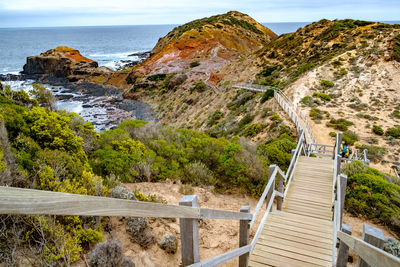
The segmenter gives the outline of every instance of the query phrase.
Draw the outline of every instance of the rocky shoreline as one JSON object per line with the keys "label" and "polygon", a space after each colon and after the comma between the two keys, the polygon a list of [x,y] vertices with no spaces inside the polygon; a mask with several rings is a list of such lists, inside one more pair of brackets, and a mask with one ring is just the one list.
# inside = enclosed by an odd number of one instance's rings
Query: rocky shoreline
{"label": "rocky shoreline", "polygon": [[96,130],[100,131],[112,128],[121,122],[128,119],[149,121],[156,122],[158,121],[155,113],[149,105],[140,101],[123,98],[123,90],[112,86],[105,86],[90,82],[84,81],[72,82],[65,78],[61,77],[22,74],[20,75],[8,74],[6,75],[0,75],[0,80],[6,85],[14,85],[12,89],[18,90],[22,87],[28,88],[34,83],[40,83],[52,91],[56,98],[58,108],[76,112],[85,119],[92,122]]}

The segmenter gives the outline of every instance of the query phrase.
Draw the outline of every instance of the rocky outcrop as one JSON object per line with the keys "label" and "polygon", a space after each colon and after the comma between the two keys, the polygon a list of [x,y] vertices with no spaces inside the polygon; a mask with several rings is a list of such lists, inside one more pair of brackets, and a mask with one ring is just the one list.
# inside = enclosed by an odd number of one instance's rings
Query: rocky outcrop
{"label": "rocky outcrop", "polygon": [[27,62],[23,68],[23,74],[32,75],[45,75],[49,76],[67,78],[72,81],[75,81],[112,72],[108,69],[103,67],[98,69],[98,63],[81,55],[79,51],[75,49],[63,46],[61,46],[54,49],[49,50],[37,56],[31,56],[27,58]]}
{"label": "rocky outcrop", "polygon": [[[200,72],[207,73],[220,67],[231,60],[239,58],[261,48],[265,44],[273,39],[278,38],[276,34],[247,15],[241,13],[236,11],[232,11],[225,14],[214,16],[193,21],[175,28],[169,33],[165,37],[161,38],[151,52],[151,57],[138,66],[137,71],[144,74],[165,73],[180,72],[186,70],[189,72]],[[201,64],[194,64],[198,62]]]}

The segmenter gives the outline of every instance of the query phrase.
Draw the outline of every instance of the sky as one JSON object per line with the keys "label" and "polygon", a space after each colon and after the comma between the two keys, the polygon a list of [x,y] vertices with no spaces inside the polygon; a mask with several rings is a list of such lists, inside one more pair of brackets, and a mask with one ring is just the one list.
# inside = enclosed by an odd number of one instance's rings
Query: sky
{"label": "sky", "polygon": [[182,24],[195,19],[236,10],[247,14],[260,22],[310,22],[319,20],[323,18],[330,19],[339,19],[348,18],[378,21],[400,21],[400,0],[271,0],[145,0],[27,0],[0,0],[0,27],[38,27],[63,26],[127,25],[170,24]]}

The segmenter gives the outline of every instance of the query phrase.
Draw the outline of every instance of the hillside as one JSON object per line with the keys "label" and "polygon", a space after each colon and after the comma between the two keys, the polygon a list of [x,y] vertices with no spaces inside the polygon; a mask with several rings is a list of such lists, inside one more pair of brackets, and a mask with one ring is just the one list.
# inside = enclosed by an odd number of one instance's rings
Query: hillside
{"label": "hillside", "polygon": [[[263,95],[246,92],[238,92],[230,87],[235,82],[249,81],[281,88],[298,103],[307,96],[301,108],[308,114],[313,107],[312,118],[314,131],[320,133],[318,140],[323,143],[333,143],[329,133],[338,130],[355,132],[358,138],[348,132],[347,134],[358,140],[356,146],[369,149],[373,161],[372,165],[389,172],[393,166],[399,166],[399,152],[398,131],[395,125],[400,125],[397,92],[400,91],[399,74],[399,26],[356,20],[340,20],[336,21],[322,20],[298,29],[295,33],[284,34],[269,42],[264,42],[262,48],[237,59],[233,58],[221,66],[214,66],[208,62],[199,60],[200,66],[204,64],[214,69],[210,77],[217,76],[216,83],[210,83],[207,77],[201,76],[196,79],[186,79],[194,69],[177,69],[174,74],[136,78],[130,91],[126,93],[127,97],[140,98],[153,105],[162,122],[208,131],[216,136],[246,135],[254,140],[265,140],[264,136],[273,136],[276,129],[269,129],[275,122],[267,118],[277,112],[287,125],[291,125],[273,100],[262,103]],[[165,40],[171,41],[178,28],[161,40],[154,50],[153,59],[161,56],[166,48]],[[325,125],[332,119],[345,118],[354,124],[340,129],[332,123],[328,124],[336,129]],[[172,72],[175,65],[172,61],[168,63],[158,62],[158,71],[162,72],[168,69],[167,73]],[[378,125],[393,136],[377,135],[371,131],[374,124]],[[143,70],[152,62],[151,58],[137,69]],[[186,76],[176,84],[176,77],[182,77],[182,73]]]}

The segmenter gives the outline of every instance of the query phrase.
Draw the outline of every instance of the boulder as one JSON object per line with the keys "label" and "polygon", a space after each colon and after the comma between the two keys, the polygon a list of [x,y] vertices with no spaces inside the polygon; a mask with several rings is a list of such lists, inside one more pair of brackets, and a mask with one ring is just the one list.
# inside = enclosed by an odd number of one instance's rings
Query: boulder
{"label": "boulder", "polygon": [[27,58],[27,61],[23,68],[23,74],[32,75],[43,75],[66,78],[72,75],[89,75],[96,72],[98,66],[97,62],[82,56],[78,50],[63,46],[61,46],[54,49],[49,50],[43,53],[38,56],[31,56]]}
{"label": "boulder", "polygon": [[108,240],[104,242],[97,244],[90,254],[89,262],[90,266],[103,267],[134,267],[135,265],[132,259],[126,258],[123,253],[122,243],[117,239],[111,239],[113,240]]}
{"label": "boulder", "polygon": [[141,247],[146,248],[148,247],[155,242],[155,239],[148,230],[148,222],[147,218],[146,218],[127,217],[129,218],[126,218],[126,231],[130,233],[131,235],[131,240],[134,242],[138,243]]}
{"label": "boulder", "polygon": [[159,242],[159,246],[168,253],[170,253],[175,254],[177,250],[178,245],[178,241],[176,236],[171,234],[168,234],[163,237],[163,239]]}
{"label": "boulder", "polygon": [[116,186],[116,187],[112,189],[110,193],[110,197],[114,198],[130,200],[134,200],[137,201],[137,198],[136,198],[134,193],[125,188],[120,186]]}

